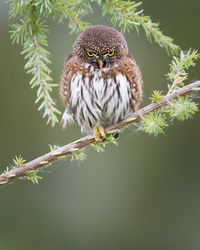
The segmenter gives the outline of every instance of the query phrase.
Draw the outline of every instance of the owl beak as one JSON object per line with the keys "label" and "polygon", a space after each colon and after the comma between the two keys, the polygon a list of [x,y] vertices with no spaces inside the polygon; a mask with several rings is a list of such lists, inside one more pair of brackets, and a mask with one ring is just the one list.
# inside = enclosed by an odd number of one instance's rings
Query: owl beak
{"label": "owl beak", "polygon": [[103,65],[104,65],[104,61],[101,59],[97,58],[97,62],[100,69],[102,69]]}

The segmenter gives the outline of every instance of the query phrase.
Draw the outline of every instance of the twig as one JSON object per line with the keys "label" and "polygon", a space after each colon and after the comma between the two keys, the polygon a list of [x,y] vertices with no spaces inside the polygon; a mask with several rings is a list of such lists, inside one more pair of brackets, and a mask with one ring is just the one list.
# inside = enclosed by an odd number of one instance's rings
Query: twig
{"label": "twig", "polygon": [[[39,168],[46,167],[52,162],[57,160],[64,156],[64,157],[75,152],[80,149],[94,142],[94,138],[91,134],[80,139],[50,152],[35,159],[30,162],[23,165],[19,167],[16,166],[10,170],[0,175],[0,186],[7,184],[21,176],[27,176],[28,171],[35,170]],[[194,90],[199,90],[200,86],[200,80],[190,84],[186,86],[179,89],[171,94],[167,95],[160,100],[159,104],[155,103],[150,104],[143,108],[135,112],[131,115],[125,119],[116,124],[110,126],[105,129],[106,132],[120,129],[134,122],[138,122],[142,117],[151,112],[161,108],[165,106],[174,99],[178,97],[186,94]]]}

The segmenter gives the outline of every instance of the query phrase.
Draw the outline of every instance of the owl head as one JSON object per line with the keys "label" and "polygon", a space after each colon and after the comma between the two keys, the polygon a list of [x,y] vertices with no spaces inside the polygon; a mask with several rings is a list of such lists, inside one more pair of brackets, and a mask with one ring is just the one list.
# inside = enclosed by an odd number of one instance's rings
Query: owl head
{"label": "owl head", "polygon": [[100,25],[92,26],[88,28],[78,36],[74,44],[73,49],[73,55],[79,57],[83,62],[88,63],[96,68],[100,69],[104,67],[109,67],[114,65],[119,59],[128,54],[128,49],[126,41],[123,35],[119,32],[113,28],[106,26]]}

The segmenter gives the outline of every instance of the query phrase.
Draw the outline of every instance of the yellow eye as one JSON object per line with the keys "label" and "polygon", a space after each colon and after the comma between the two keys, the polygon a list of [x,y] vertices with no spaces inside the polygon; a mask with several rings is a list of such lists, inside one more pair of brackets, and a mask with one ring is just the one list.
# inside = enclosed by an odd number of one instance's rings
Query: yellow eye
{"label": "yellow eye", "polygon": [[110,51],[112,52],[108,53],[108,57],[109,55],[110,57],[114,55],[115,51]]}
{"label": "yellow eye", "polygon": [[87,50],[87,54],[89,57],[93,57],[94,55],[94,54],[88,51]]}

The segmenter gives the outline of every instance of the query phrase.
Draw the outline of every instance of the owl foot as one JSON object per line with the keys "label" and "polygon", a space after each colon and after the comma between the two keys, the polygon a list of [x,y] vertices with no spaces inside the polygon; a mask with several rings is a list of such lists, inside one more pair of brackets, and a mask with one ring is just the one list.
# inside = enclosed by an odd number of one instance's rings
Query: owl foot
{"label": "owl foot", "polygon": [[106,138],[106,134],[104,128],[105,127],[95,127],[94,130],[94,137],[96,142],[100,142],[102,137],[104,140]]}

